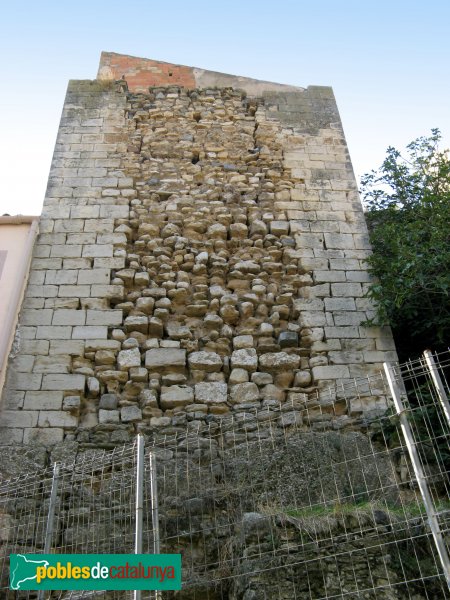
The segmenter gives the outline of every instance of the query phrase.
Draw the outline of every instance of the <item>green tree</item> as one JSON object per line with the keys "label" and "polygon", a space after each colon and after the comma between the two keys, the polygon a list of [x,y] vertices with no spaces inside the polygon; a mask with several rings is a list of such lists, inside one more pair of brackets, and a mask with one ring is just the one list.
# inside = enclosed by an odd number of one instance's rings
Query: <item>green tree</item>
{"label": "green tree", "polygon": [[368,262],[370,271],[375,278],[369,292],[377,307],[376,317],[369,324],[391,325],[401,360],[418,355],[426,346],[436,350],[443,349],[450,340],[450,161],[448,152],[438,149],[441,136],[438,129],[433,129],[430,137],[420,137],[408,145],[404,156],[392,146],[388,148],[386,158],[379,169],[363,176],[361,182],[361,189],[366,212],[373,252]]}

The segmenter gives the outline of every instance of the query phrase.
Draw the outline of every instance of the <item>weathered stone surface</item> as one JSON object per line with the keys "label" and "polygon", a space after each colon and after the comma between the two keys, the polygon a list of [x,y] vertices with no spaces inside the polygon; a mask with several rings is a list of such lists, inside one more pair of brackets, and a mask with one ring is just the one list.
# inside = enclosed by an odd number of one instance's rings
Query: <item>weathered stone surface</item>
{"label": "weathered stone surface", "polygon": [[191,369],[197,369],[202,370],[206,372],[217,372],[221,370],[223,365],[221,357],[217,353],[211,352],[200,351],[189,354],[188,359],[189,365]]}
{"label": "weathered stone surface", "polygon": [[120,421],[120,412],[117,410],[110,410],[100,409],[99,412],[99,423],[104,424],[113,424],[117,423],[117,425]]}
{"label": "weathered stone surface", "polygon": [[281,348],[292,347],[298,347],[298,333],[289,331],[285,331],[280,333],[278,339],[278,343]]}
{"label": "weathered stone surface", "polygon": [[257,370],[258,360],[257,354],[255,349],[251,348],[244,348],[246,349],[236,350],[232,353],[231,360],[231,364],[232,368],[242,368],[250,372],[253,372]]}
{"label": "weathered stone surface", "polygon": [[249,374],[247,370],[240,368],[234,368],[231,372],[229,378],[229,383],[232,384],[236,384],[241,383],[248,382],[249,378]]}
{"label": "weathered stone surface", "polygon": [[186,350],[171,348],[156,348],[147,351],[145,357],[145,366],[150,370],[167,370],[172,368],[175,370],[183,367],[184,368],[186,364]]}
{"label": "weathered stone surface", "polygon": [[275,353],[268,353],[260,356],[260,368],[271,372],[284,371],[298,368],[300,363],[300,359],[298,355],[294,354],[288,354],[284,352],[279,352]]}
{"label": "weathered stone surface", "polygon": [[136,422],[142,420],[142,412],[140,408],[136,406],[123,406],[120,411],[120,418],[123,423]]}
{"label": "weathered stone surface", "polygon": [[213,382],[209,383],[205,382],[195,384],[195,401],[199,403],[212,404],[216,404],[225,403],[227,400],[227,383]]}
{"label": "weathered stone surface", "polygon": [[117,408],[118,404],[118,399],[116,395],[114,394],[103,394],[100,399],[100,401],[99,405],[100,409],[112,410]]}
{"label": "weathered stone surface", "polygon": [[[21,319],[19,356],[11,363],[5,409],[19,414],[10,430],[16,440],[39,438],[20,429],[39,430],[34,412],[61,411],[63,397],[80,396],[81,430],[68,432],[68,440],[107,444],[129,441],[132,429],[184,427],[193,420],[205,423],[208,416],[257,408],[261,399],[266,410],[289,410],[279,403],[298,405],[291,386],[304,390],[363,374],[364,364],[374,368],[393,350],[389,331],[363,329],[358,324],[374,311],[365,295],[368,281],[364,263],[369,250],[342,133],[329,89],[263,91],[265,83],[252,82],[248,98],[230,87],[237,79],[229,79],[226,88],[189,89],[177,87],[142,88],[142,95],[91,82],[71,82],[60,133]],[[143,422],[114,418],[98,431],[98,410],[113,412],[132,404],[144,411]],[[304,427],[332,427],[331,423],[311,418]],[[202,398],[187,416],[184,407],[193,405],[192,392]],[[64,412],[78,414],[67,400]],[[345,416],[352,419],[357,409],[355,404]],[[107,402],[105,392],[116,395],[116,401]],[[227,386],[235,404],[227,403]]]}
{"label": "weathered stone surface", "polygon": [[253,336],[249,335],[241,335],[233,338],[233,345],[236,350],[241,349],[248,348],[252,348],[254,347],[254,343]]}
{"label": "weathered stone surface", "polygon": [[169,387],[161,387],[161,393],[160,404],[162,409],[169,409],[190,404],[194,401],[194,390],[188,386],[182,386],[174,385]]}
{"label": "weathered stone surface", "polygon": [[120,370],[126,370],[133,367],[139,367],[141,364],[141,356],[139,348],[131,348],[133,349],[123,350],[118,353],[117,363]]}
{"label": "weathered stone surface", "polygon": [[259,400],[260,394],[258,387],[255,383],[249,382],[245,383],[238,384],[231,386],[230,397],[230,401],[234,404],[240,404],[248,402],[253,402]]}

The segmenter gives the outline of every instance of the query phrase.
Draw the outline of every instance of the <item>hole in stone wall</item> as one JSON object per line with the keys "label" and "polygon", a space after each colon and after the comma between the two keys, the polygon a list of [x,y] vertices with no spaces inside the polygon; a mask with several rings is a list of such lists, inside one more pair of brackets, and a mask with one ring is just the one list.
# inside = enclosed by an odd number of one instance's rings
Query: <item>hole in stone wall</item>
{"label": "hole in stone wall", "polygon": [[201,113],[197,112],[196,111],[193,115],[194,120],[198,122],[201,120]]}
{"label": "hole in stone wall", "polygon": [[199,152],[193,152],[192,160],[192,164],[197,164],[199,161]]}

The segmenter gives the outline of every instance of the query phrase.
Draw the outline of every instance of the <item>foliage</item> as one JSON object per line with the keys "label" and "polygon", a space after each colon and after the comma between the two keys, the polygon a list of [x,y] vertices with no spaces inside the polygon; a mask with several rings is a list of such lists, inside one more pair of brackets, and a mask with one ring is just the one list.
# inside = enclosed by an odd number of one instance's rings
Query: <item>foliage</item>
{"label": "foliage", "polygon": [[404,348],[409,355],[414,347],[422,349],[426,347],[440,348],[449,336],[450,330],[450,160],[448,152],[439,150],[440,133],[438,129],[433,129],[430,137],[420,137],[408,145],[405,157],[393,147],[388,148],[386,158],[379,169],[363,176],[361,181],[363,200],[368,210],[367,215],[373,254],[368,261],[375,283],[370,287],[369,296],[375,301],[377,308],[376,317],[368,324],[391,325],[400,351]]}

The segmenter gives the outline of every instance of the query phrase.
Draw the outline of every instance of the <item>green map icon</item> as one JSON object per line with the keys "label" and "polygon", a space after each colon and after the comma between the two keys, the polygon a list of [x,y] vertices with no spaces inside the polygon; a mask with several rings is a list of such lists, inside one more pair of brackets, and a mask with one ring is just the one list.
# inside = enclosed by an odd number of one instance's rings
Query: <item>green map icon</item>
{"label": "green map icon", "polygon": [[22,583],[31,580],[36,579],[37,575],[36,570],[38,566],[48,566],[49,562],[45,560],[37,561],[39,560],[31,560],[25,556],[20,554],[15,555],[11,555],[10,576],[10,588],[14,590],[19,590]]}

